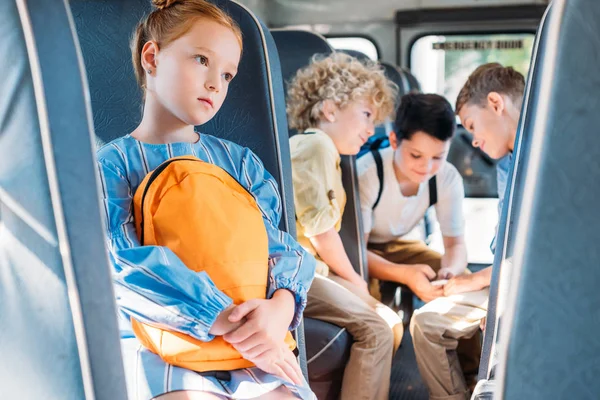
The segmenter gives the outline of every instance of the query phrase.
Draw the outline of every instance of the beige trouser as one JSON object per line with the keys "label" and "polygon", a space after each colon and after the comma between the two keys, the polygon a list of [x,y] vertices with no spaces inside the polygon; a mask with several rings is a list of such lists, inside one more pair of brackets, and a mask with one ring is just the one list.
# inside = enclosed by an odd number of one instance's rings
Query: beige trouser
{"label": "beige trouser", "polygon": [[[441,267],[441,254],[428,247],[424,242],[416,240],[399,240],[383,244],[375,244],[369,243],[369,249],[389,261],[398,264],[428,264],[436,273]],[[463,380],[470,389],[475,387],[481,353],[481,334],[477,329],[473,334],[463,336],[459,342],[457,351],[464,376]],[[376,295],[373,289],[372,294]],[[417,346],[415,342],[415,352]]]}
{"label": "beige trouser", "polygon": [[340,399],[345,400],[388,400],[393,353],[400,343],[403,332],[402,322],[398,315],[390,309],[371,297],[361,293],[350,283],[339,277],[332,274],[327,278],[317,274],[308,293],[308,301],[304,316],[328,322],[346,329],[353,338],[349,360],[345,368]]}
{"label": "beige trouser", "polygon": [[479,331],[480,321],[487,315],[489,288],[474,292],[469,292],[436,299],[415,311],[410,323],[410,330],[413,340],[416,357],[420,373],[429,390],[431,400],[465,400],[470,398],[470,392],[462,372],[457,351],[458,342],[462,339],[475,337]]}

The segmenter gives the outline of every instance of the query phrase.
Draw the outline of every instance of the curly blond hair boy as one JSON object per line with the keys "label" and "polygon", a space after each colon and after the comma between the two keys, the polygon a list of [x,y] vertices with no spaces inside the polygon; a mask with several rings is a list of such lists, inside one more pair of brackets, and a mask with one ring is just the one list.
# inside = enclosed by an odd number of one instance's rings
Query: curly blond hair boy
{"label": "curly blond hair boy", "polygon": [[[349,400],[366,398],[380,400],[388,398],[392,356],[401,339],[404,328],[397,314],[370,296],[366,281],[356,271],[346,253],[339,234],[346,196],[342,183],[341,160],[340,155],[355,155],[374,132],[376,124],[392,116],[397,90],[396,86],[386,78],[381,68],[374,62],[363,63],[344,53],[335,53],[326,57],[316,56],[308,66],[298,71],[288,86],[287,110],[290,127],[301,132],[290,139],[298,241],[316,257],[318,274],[309,290],[306,316],[335,324],[348,330],[354,339],[350,359],[346,367],[340,397]],[[358,381],[356,376],[369,377]]]}
{"label": "curly blond hair boy", "polygon": [[377,63],[369,61],[363,62],[344,53],[335,53],[327,57],[316,55],[310,65],[298,71],[288,87],[287,110],[290,127],[302,131],[318,125],[320,120],[323,116],[325,102],[330,101],[341,110],[351,103],[360,99],[367,100],[374,110],[374,123],[381,123],[387,118],[393,118],[394,104],[398,90],[397,86],[386,78],[382,69]]}

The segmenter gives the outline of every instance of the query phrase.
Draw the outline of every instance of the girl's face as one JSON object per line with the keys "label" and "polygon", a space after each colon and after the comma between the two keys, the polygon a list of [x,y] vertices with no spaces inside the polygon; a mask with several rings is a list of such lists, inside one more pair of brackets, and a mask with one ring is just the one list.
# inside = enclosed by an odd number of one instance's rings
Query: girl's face
{"label": "girl's face", "polygon": [[330,101],[325,101],[323,108],[323,116],[319,127],[331,137],[339,153],[343,155],[357,155],[362,145],[374,134],[376,111],[371,102],[366,99],[360,99],[347,104],[344,108],[339,108]]}
{"label": "girl's face", "polygon": [[390,141],[391,145],[394,150],[394,163],[399,172],[410,181],[417,184],[427,181],[438,172],[444,161],[446,160],[451,141],[442,141],[422,131],[419,131],[414,133],[410,139],[404,139],[399,142],[395,133],[390,133]]}
{"label": "girl's face", "polygon": [[[224,102],[230,83],[236,74],[241,55],[241,49],[236,36],[230,29],[209,19],[202,18],[197,20],[189,31],[160,50],[155,42],[146,43],[141,57],[155,67],[153,72],[147,75],[147,89],[165,109],[187,125],[201,125],[212,119]],[[154,51],[147,46],[154,44]]]}
{"label": "girl's face", "polygon": [[509,108],[512,104],[509,99],[497,93],[493,92],[488,95],[487,103],[483,106],[475,104],[467,104],[462,107],[459,114],[463,127],[473,135],[473,140],[472,145],[481,149],[492,158],[499,159],[505,156],[512,148],[515,132],[516,121],[513,121]]}

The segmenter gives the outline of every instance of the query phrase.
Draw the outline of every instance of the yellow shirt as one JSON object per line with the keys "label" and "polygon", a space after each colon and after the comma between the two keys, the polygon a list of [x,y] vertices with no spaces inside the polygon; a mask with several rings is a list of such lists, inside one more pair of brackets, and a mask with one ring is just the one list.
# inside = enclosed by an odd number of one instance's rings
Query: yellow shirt
{"label": "yellow shirt", "polygon": [[290,140],[292,167],[292,172],[298,241],[304,248],[317,258],[317,272],[324,276],[328,276],[328,267],[318,256],[309,238],[324,233],[332,228],[340,231],[342,216],[346,201],[346,194],[343,187],[340,163],[341,159],[333,141],[326,133],[317,129],[308,129],[305,133],[293,136]]}

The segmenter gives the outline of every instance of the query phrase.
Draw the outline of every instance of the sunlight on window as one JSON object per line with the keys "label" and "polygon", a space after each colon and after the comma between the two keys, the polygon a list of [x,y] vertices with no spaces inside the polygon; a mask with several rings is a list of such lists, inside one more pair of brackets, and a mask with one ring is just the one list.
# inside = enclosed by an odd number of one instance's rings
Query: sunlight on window
{"label": "sunlight on window", "polygon": [[435,93],[445,96],[452,104],[456,98],[458,93],[472,71],[482,64],[492,62],[498,62],[506,66],[511,66],[526,76],[528,71],[533,47],[534,33],[520,33],[518,34],[496,34],[446,35],[430,35],[422,37],[415,41],[411,49],[411,70],[421,84],[423,91],[427,93]]}
{"label": "sunlight on window", "polygon": [[345,37],[341,38],[329,38],[327,39],[331,46],[336,49],[343,50],[355,50],[363,53],[373,60],[378,60],[378,53],[377,48],[374,43],[370,40],[366,38],[362,37]]}

